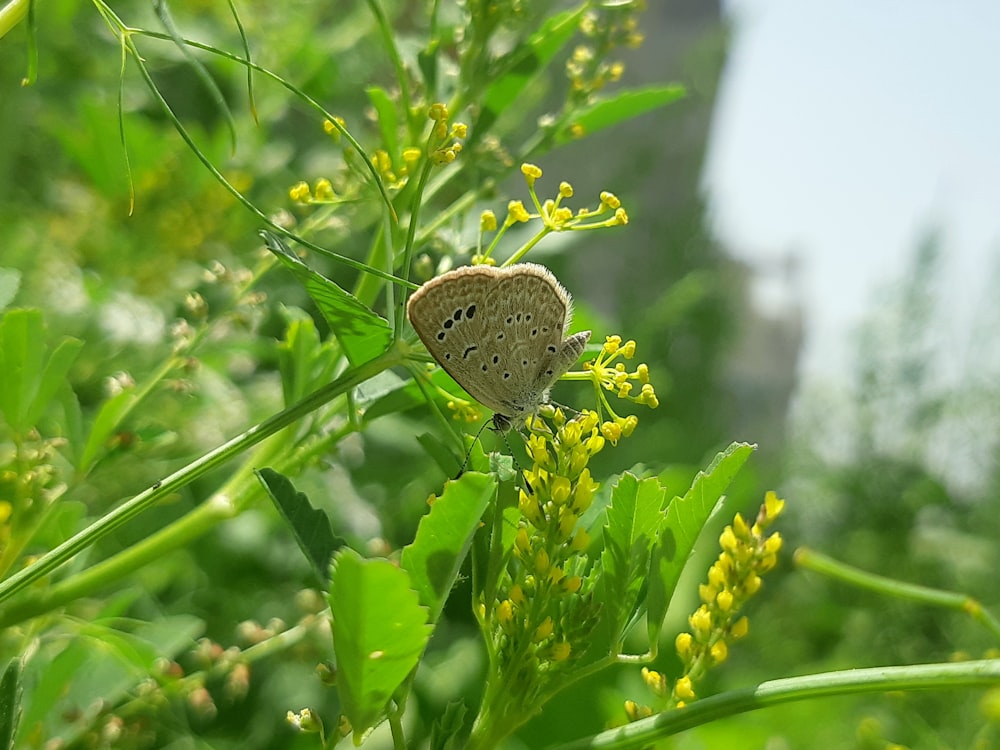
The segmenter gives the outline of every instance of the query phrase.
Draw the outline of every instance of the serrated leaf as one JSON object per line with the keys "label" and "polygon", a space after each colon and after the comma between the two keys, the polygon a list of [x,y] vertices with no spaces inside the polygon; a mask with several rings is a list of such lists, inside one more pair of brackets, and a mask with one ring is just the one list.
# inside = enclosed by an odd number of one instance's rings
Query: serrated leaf
{"label": "serrated leaf", "polygon": [[8,662],[0,679],[0,750],[14,750],[14,742],[21,713],[21,663],[19,658],[12,658]]}
{"label": "serrated leaf", "polygon": [[586,6],[582,5],[577,9],[558,13],[546,19],[538,31],[529,38],[525,44],[512,52],[506,68],[487,88],[482,98],[482,109],[473,129],[473,138],[478,139],[489,129],[499,116],[512,106],[525,88],[545,67],[575,34]]}
{"label": "serrated leaf", "polygon": [[601,558],[601,577],[599,583],[602,603],[609,627],[613,644],[617,644],[640,604],[640,593],[648,573],[649,557],[656,540],[663,517],[665,490],[654,476],[641,480],[630,473],[624,473],[612,491],[612,497],[606,513],[607,521],[604,531],[604,548]]}
{"label": "serrated leaf", "polygon": [[696,475],[690,487],[683,497],[674,497],[668,507],[657,545],[651,560],[647,594],[647,625],[650,643],[657,641],[669,603],[682,570],[694,548],[698,536],[718,505],[729,485],[757,446],[744,443],[734,443],[717,455],[708,468]]}
{"label": "serrated leaf", "polygon": [[296,541],[325,586],[329,581],[330,561],[333,555],[345,542],[333,534],[327,515],[321,510],[313,507],[304,493],[296,491],[291,481],[283,475],[269,468],[265,468],[254,472],[273,502],[291,529]]}
{"label": "serrated leaf", "polygon": [[303,285],[325,318],[351,364],[355,366],[368,362],[384,352],[392,342],[392,332],[388,322],[334,282],[306,266],[287,246],[279,237],[264,231],[267,246],[292,272]]}
{"label": "serrated leaf", "polygon": [[332,634],[337,663],[338,688],[344,712],[353,727],[356,744],[384,716],[386,705],[392,695],[416,666],[433,630],[428,623],[429,609],[420,605],[407,572],[386,559],[365,560],[352,550],[345,548],[337,553],[331,568],[330,604],[332,613]]}
{"label": "serrated leaf", "polygon": [[555,141],[558,145],[579,139],[581,135],[586,136],[628,120],[651,110],[668,105],[686,96],[686,89],[677,83],[663,86],[624,91],[611,98],[600,100],[582,109],[556,133]]}
{"label": "serrated leaf", "polygon": [[496,492],[496,480],[490,475],[468,472],[459,479],[446,483],[444,491],[434,502],[429,512],[421,519],[414,541],[403,549],[400,560],[401,567],[409,572],[412,585],[419,595],[420,603],[430,610],[430,622],[435,623],[451,590],[480,523],[480,519]]}
{"label": "serrated leaf", "polygon": [[429,742],[429,750],[459,750],[465,746],[465,737],[463,731],[463,727],[466,710],[465,704],[459,700],[448,703],[443,714],[434,722]]}
{"label": "serrated leaf", "polygon": [[4,310],[13,301],[16,296],[20,286],[21,276],[21,272],[16,269],[8,268],[0,268],[0,311]]}

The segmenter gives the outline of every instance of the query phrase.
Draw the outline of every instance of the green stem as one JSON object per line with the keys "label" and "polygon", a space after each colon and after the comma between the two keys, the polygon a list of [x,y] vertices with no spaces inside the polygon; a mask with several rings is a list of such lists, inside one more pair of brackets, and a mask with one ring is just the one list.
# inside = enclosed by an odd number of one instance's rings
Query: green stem
{"label": "green stem", "polygon": [[305,416],[315,409],[389,368],[402,364],[405,359],[402,347],[394,346],[378,357],[347,372],[339,378],[305,397],[300,402],[256,425],[162,480],[117,508],[41,557],[32,564],[0,583],[0,602],[4,601],[55,570],[77,554],[124,525],[156,503],[203,475]]}
{"label": "green stem", "polygon": [[767,681],[757,686],[712,696],[673,710],[586,738],[555,746],[549,750],[595,750],[599,748],[613,748],[617,750],[647,746],[685,730],[719,719],[762,708],[808,699],[844,695],[903,690],[973,688],[1000,684],[1000,659],[944,663],[848,670]]}
{"label": "green stem", "polygon": [[968,615],[988,629],[996,639],[1000,641],[1000,622],[975,599],[964,594],[939,590],[884,577],[855,568],[813,550],[804,547],[796,550],[794,560],[797,565],[860,588],[864,588],[877,593],[962,612]]}
{"label": "green stem", "polygon": [[0,8],[0,39],[21,22],[28,12],[29,0],[11,0]]}

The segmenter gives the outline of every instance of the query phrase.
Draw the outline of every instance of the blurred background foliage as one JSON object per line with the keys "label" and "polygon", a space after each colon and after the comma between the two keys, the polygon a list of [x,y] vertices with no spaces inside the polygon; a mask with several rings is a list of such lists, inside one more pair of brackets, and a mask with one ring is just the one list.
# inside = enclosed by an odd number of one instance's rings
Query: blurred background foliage
{"label": "blurred background foliage", "polygon": [[[684,102],[558,149],[538,160],[551,184],[568,179],[581,197],[611,189],[630,211],[627,229],[554,238],[530,258],[549,265],[574,294],[578,326],[634,338],[653,375],[662,408],[641,414],[637,438],[595,460],[595,474],[606,476],[636,465],[675,469],[679,493],[708,458],[733,439],[758,442],[760,451],[731,494],[727,510],[748,509],[773,485],[788,499],[787,548],[808,544],[868,570],[997,602],[998,383],[972,364],[961,388],[942,389],[934,338],[936,268],[945,249],[935,232],[915,251],[912,269],[874,301],[858,334],[856,378],[826,391],[796,392],[801,323],[795,314],[773,319],[753,310],[747,291],[751,270],[729,259],[707,228],[700,173],[727,41],[716,4],[673,0],[654,4],[641,17],[647,44],[624,54],[626,86],[677,80],[689,89]],[[179,466],[282,407],[278,347],[290,322],[313,307],[301,287],[280,269],[269,273],[257,236],[259,222],[220,187],[177,135],[133,69],[124,79],[125,126],[136,200],[132,214],[116,109],[120,50],[91,6],[65,0],[48,0],[39,7],[39,72],[35,85],[21,87],[27,51],[23,27],[3,39],[0,89],[0,225],[5,228],[0,264],[21,274],[13,305],[42,309],[50,346],[69,335],[85,343],[67,379],[76,399],[52,405],[51,426],[93,416],[121,381],[149,382],[170,354],[177,321],[195,319],[187,295],[198,291],[215,321],[209,346],[157,387],[106,443],[101,459],[86,476],[63,478],[71,487],[27,553],[37,554]],[[147,701],[142,687],[150,672],[196,672],[226,648],[263,641],[320,606],[307,565],[272,507],[262,499],[257,505],[97,595],[5,634],[5,653],[31,642],[37,652],[26,676],[23,742],[34,747],[59,734],[76,746],[160,747],[196,739],[212,747],[310,747],[314,742],[283,725],[285,711],[307,705],[329,718],[338,715],[334,696],[315,676],[315,664],[329,658],[328,639],[316,632],[253,663],[251,675],[210,674],[204,692],[168,688]],[[959,654],[978,656],[995,644],[963,617],[868,595],[793,569],[788,556],[751,613],[751,633],[701,694],[824,669],[943,660]],[[142,49],[158,86],[205,153],[245,194],[271,214],[307,219],[288,197],[289,186],[331,174],[344,166],[319,122],[283,89],[257,81],[258,126],[246,110],[244,68],[210,56],[203,60],[236,112],[235,150],[224,117],[172,44],[143,39]],[[961,747],[984,729],[976,695],[908,694],[806,702],[728,720],[677,737],[670,747]],[[258,61],[350,120],[365,144],[378,144],[365,87],[392,86],[393,73],[365,2],[240,3],[241,16]],[[394,549],[410,540],[427,498],[445,479],[415,438],[432,424],[422,409],[381,419],[339,444],[328,460],[304,466],[296,481],[360,548]],[[430,722],[456,694],[474,700],[483,663],[464,590],[457,589],[418,678],[413,709]],[[518,736],[526,748],[566,740],[622,720],[624,697],[643,698],[637,670],[623,668],[564,693]],[[63,577],[141,540],[204,501],[226,480],[225,470],[204,477],[73,561]],[[312,237],[346,255],[364,259],[378,205],[361,195]],[[171,9],[183,34],[235,52],[242,46],[225,4],[188,2]],[[511,116],[510,138],[532,132],[537,117],[564,94],[564,78],[539,78]],[[426,42],[421,3],[384,4],[407,59]],[[717,550],[707,538],[670,616],[678,630],[696,603],[696,585]],[[479,213],[472,211],[429,236],[423,250],[438,258],[462,246]],[[90,622],[116,623],[151,645],[125,668],[106,652],[136,648],[88,630]],[[492,209],[524,194],[519,175],[496,185]],[[310,264],[350,287],[354,272],[312,255]],[[128,6],[130,25],[158,28],[149,5]],[[676,666],[667,643],[657,668],[669,675]],[[91,680],[60,683],[86,661]],[[33,713],[48,694],[59,716]],[[580,396],[564,384],[556,397],[572,405]],[[986,336],[996,322],[994,309],[982,311]],[[251,295],[243,285],[263,272]]]}

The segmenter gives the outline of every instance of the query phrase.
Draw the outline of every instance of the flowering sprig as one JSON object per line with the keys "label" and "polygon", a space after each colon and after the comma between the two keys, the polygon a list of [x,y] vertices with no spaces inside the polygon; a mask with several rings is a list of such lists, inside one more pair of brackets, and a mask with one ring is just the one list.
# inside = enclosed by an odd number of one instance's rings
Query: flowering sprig
{"label": "flowering sprig", "polygon": [[644,7],[644,3],[619,3],[602,5],[589,10],[583,15],[579,27],[588,42],[576,46],[566,64],[566,71],[570,84],[570,103],[588,103],[595,93],[603,89],[606,84],[616,82],[621,79],[625,66],[621,61],[607,59],[619,47],[638,48],[645,39],[639,29],[637,15]]}
{"label": "flowering sprig", "polygon": [[[628,221],[628,216],[619,199],[612,193],[605,191],[600,194],[600,204],[596,209],[581,208],[575,212],[562,202],[574,196],[573,186],[565,181],[561,182],[556,196],[542,201],[535,190],[535,183],[542,175],[542,170],[536,165],[525,163],[521,167],[535,212],[531,214],[520,199],[508,202],[507,214],[499,230],[495,214],[488,210],[482,213],[480,223],[480,245],[485,232],[498,231],[489,246],[473,258],[473,264],[495,263],[490,257],[506,231],[514,225],[540,219],[542,224],[536,235],[521,247],[504,265],[509,265],[517,262],[546,235],[554,232],[591,230],[626,225]],[[611,211],[611,217],[606,216]]]}
{"label": "flowering sprig", "polygon": [[[622,417],[614,411],[605,393],[614,391],[619,399],[624,399],[653,408],[658,408],[659,402],[649,378],[648,366],[642,362],[630,373],[621,359],[631,360],[635,355],[636,343],[633,339],[623,343],[620,335],[607,336],[604,345],[595,360],[584,364],[585,373],[568,373],[570,379],[588,378],[593,381],[598,402],[598,413],[602,415],[607,412],[611,417],[601,423],[601,433],[614,444],[622,437],[631,435],[638,421],[634,415]],[[633,395],[635,382],[640,385],[639,394]]]}
{"label": "flowering sprig", "polygon": [[519,491],[518,506],[520,515],[511,555],[500,576],[493,601],[479,601],[477,612],[488,646],[491,663],[484,708],[474,734],[489,736],[493,732],[507,733],[536,712],[539,705],[550,696],[557,681],[582,656],[598,619],[599,607],[587,576],[592,561],[586,555],[592,539],[580,525],[581,515],[589,508],[599,487],[587,465],[607,444],[599,429],[599,417],[594,411],[585,411],[568,420],[562,410],[549,406],[527,420],[527,452],[533,466],[523,471],[525,486]]}
{"label": "flowering sprig", "polygon": [[[767,535],[766,530],[782,512],[785,503],[772,491],[768,491],[754,523],[750,526],[738,512],[732,524],[725,528],[719,538],[721,553],[708,572],[707,581],[699,586],[700,607],[689,617],[690,632],[682,632],[675,638],[675,647],[683,668],[682,675],[671,685],[662,674],[646,668],[642,670],[643,679],[660,700],[661,710],[682,706],[696,698],[695,686],[712,667],[727,660],[730,643],[745,636],[750,622],[739,613],[748,600],[761,589],[763,575],[775,567],[783,541],[778,531]],[[625,709],[630,720],[636,720],[652,714],[654,709],[626,700]]]}
{"label": "flowering sprig", "polygon": [[[428,109],[428,118],[433,122],[424,148],[414,146],[406,147],[395,157],[383,148],[374,149],[368,157],[371,167],[388,188],[399,190],[404,187],[422,162],[425,153],[432,165],[441,166],[454,162],[463,149],[462,141],[466,138],[468,129],[463,122],[450,123],[447,107],[441,103],[434,103]],[[297,203],[304,205],[321,205],[343,202],[345,197],[337,194],[328,178],[319,178],[312,187],[306,182],[298,182],[289,189],[289,197]],[[325,131],[339,141],[346,132],[344,121],[338,117],[333,120],[325,120],[323,126]]]}

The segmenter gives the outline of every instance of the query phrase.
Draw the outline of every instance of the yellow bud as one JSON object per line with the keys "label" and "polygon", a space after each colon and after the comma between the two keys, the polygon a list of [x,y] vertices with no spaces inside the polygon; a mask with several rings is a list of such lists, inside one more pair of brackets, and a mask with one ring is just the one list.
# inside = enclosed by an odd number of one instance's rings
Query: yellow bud
{"label": "yellow bud", "polygon": [[605,444],[605,439],[598,435],[593,435],[587,439],[585,446],[589,454],[592,456],[601,451]]}
{"label": "yellow bud", "polygon": [[564,181],[559,184],[559,195],[563,198],[571,198],[574,193],[573,189],[570,183]]}
{"label": "yellow bud", "polygon": [[505,599],[498,605],[496,614],[498,623],[499,622],[503,628],[512,623],[513,619],[513,605],[509,599]]}
{"label": "yellow bud", "polygon": [[539,574],[544,574],[548,571],[550,564],[550,559],[546,549],[539,549],[535,555],[534,562],[535,571]]}
{"label": "yellow bud", "polygon": [[631,436],[638,424],[638,419],[635,415],[630,415],[625,418],[622,424],[622,432],[625,437]]}
{"label": "yellow bud", "polygon": [[743,616],[732,625],[730,629],[731,636],[735,639],[743,638],[747,634],[749,627],[749,623],[747,617]]}
{"label": "yellow bud", "polygon": [[765,496],[765,514],[768,520],[771,520],[778,516],[782,511],[786,502],[779,498],[774,491],[768,491]]}
{"label": "yellow bud", "polygon": [[435,121],[447,120],[448,116],[447,106],[439,102],[430,105],[428,112],[428,118]]}
{"label": "yellow bud", "polygon": [[641,671],[641,675],[645,683],[653,692],[663,698],[666,694],[667,682],[665,677],[660,673],[643,666]]}
{"label": "yellow bud", "polygon": [[465,123],[457,122],[453,124],[452,128],[451,137],[459,139],[464,139],[467,137],[468,127]]}
{"label": "yellow bud", "polygon": [[732,608],[734,599],[732,593],[726,590],[723,590],[716,596],[715,600],[722,612],[727,612]]}
{"label": "yellow bud", "polygon": [[743,583],[743,588],[749,597],[758,592],[762,584],[762,580],[758,575],[752,574],[747,577]]}
{"label": "yellow bud", "polygon": [[706,604],[710,604],[714,602],[718,591],[718,589],[706,584],[699,584],[699,599]]}
{"label": "yellow bud", "polygon": [[562,225],[573,219],[573,214],[571,209],[567,207],[560,207],[551,213],[552,221],[558,225]]}
{"label": "yellow bud", "polygon": [[550,496],[553,503],[557,505],[562,505],[568,500],[572,489],[568,478],[561,476],[556,476],[553,480],[551,485]]}
{"label": "yellow bud", "polygon": [[621,226],[627,225],[629,221],[627,213],[624,208],[618,208],[615,212],[615,219],[617,224]]}
{"label": "yellow bud", "polygon": [[686,663],[690,656],[692,651],[693,637],[690,633],[682,632],[677,635],[675,642],[675,648],[681,660]]}
{"label": "yellow bud", "polygon": [[600,194],[600,198],[602,205],[606,206],[612,209],[618,209],[621,205],[620,200],[612,193],[605,191]]}
{"label": "yellow bud", "polygon": [[325,178],[321,178],[315,183],[314,193],[316,200],[321,201],[329,202],[335,199],[335,194],[331,182]]}
{"label": "yellow bud", "polygon": [[616,445],[621,436],[621,430],[619,426],[612,422],[604,422],[601,426],[601,432],[605,439],[612,443],[612,445]]}
{"label": "yellow bud", "polygon": [[298,182],[289,191],[289,196],[293,201],[300,202],[304,202],[308,201],[311,195],[309,185],[305,182]]}
{"label": "yellow bud", "polygon": [[579,529],[573,538],[571,545],[571,549],[577,552],[581,552],[585,550],[589,547],[591,540],[589,534],[583,529]]}
{"label": "yellow bud", "polygon": [[674,686],[674,696],[678,699],[688,701],[692,700],[696,697],[693,688],[692,680],[686,675],[677,680]]}
{"label": "yellow bud", "polygon": [[734,552],[738,547],[738,541],[731,526],[726,526],[719,538],[720,547],[727,552]]}
{"label": "yellow bud", "polygon": [[402,155],[403,160],[409,164],[412,164],[418,161],[422,157],[422,153],[421,149],[414,147],[408,147],[403,150]]}
{"label": "yellow bud", "polygon": [[726,579],[726,574],[722,567],[717,562],[710,567],[708,574],[708,579],[709,583],[719,590],[724,586]]}
{"label": "yellow bud", "polygon": [[649,382],[649,373],[648,364],[642,363],[637,366],[636,374],[638,378],[640,383],[645,384]]}
{"label": "yellow bud", "polygon": [[525,601],[525,595],[523,589],[520,584],[516,584],[511,587],[509,594],[510,601],[515,605],[522,605]]}
{"label": "yellow bud", "polygon": [[530,541],[526,527],[522,526],[518,530],[515,539],[515,547],[522,557],[530,553],[531,546]]}
{"label": "yellow bud", "polygon": [[522,202],[518,200],[513,200],[508,203],[508,216],[507,223],[511,224],[519,222],[525,222],[529,221],[530,217]]}
{"label": "yellow bud", "polygon": [[603,349],[603,353],[607,355],[611,355],[615,354],[620,346],[622,341],[621,337],[617,335],[607,336]]}
{"label": "yellow bud", "polygon": [[623,356],[627,359],[632,359],[635,354],[637,345],[634,340],[629,340],[623,345],[622,350]]}
{"label": "yellow bud", "polygon": [[533,641],[536,643],[541,642],[553,634],[554,626],[551,617],[546,617],[544,621],[537,627],[533,636]]}
{"label": "yellow bud", "polygon": [[493,210],[484,210],[481,215],[480,220],[480,230],[484,232],[489,232],[496,231],[497,227],[497,220]]}
{"label": "yellow bud", "polygon": [[769,554],[776,554],[781,549],[783,542],[779,532],[775,532],[765,540],[764,547],[765,552]]}
{"label": "yellow bud", "polygon": [[721,639],[711,646],[710,653],[714,664],[720,664],[725,661],[728,655],[728,648],[726,642]]}
{"label": "yellow bud", "polygon": [[734,518],[732,526],[737,537],[744,540],[750,537],[750,530],[745,520],[740,513],[737,513]]}
{"label": "yellow bud", "polygon": [[569,643],[564,641],[553,644],[550,651],[552,660],[558,662],[567,660],[571,654],[572,649]]}
{"label": "yellow bud", "polygon": [[579,576],[570,576],[564,578],[561,583],[562,589],[568,593],[577,593],[580,589],[582,585],[582,578]]}
{"label": "yellow bud", "polygon": [[694,633],[700,640],[704,640],[707,635],[710,631],[712,624],[711,615],[706,606],[702,604],[689,618],[689,623],[694,631]]}
{"label": "yellow bud", "polygon": [[532,186],[536,180],[542,176],[542,170],[536,165],[528,163],[523,163],[521,166],[521,172],[525,177],[528,185]]}

